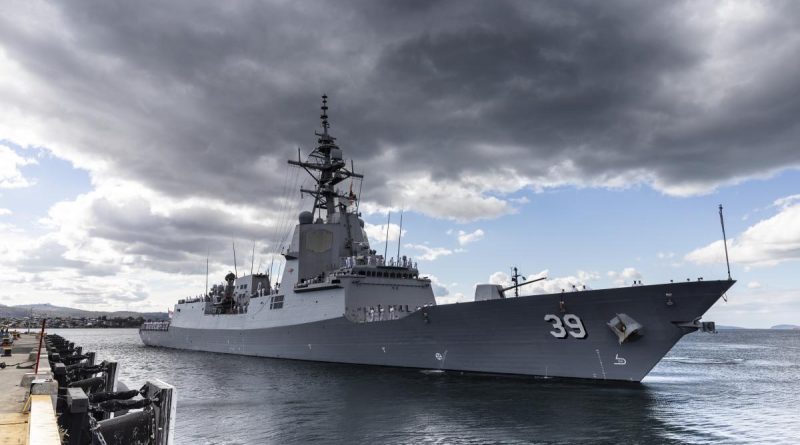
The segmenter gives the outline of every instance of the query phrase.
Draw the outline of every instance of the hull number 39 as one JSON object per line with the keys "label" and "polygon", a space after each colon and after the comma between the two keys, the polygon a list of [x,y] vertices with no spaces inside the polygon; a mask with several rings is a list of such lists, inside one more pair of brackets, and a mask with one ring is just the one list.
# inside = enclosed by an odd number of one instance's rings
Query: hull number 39
{"label": "hull number 39", "polygon": [[562,339],[567,338],[568,334],[574,338],[578,339],[582,339],[586,338],[587,334],[583,323],[579,316],[572,314],[564,314],[561,318],[553,314],[548,314],[544,316],[544,321],[552,323],[553,330],[549,333],[556,338]]}

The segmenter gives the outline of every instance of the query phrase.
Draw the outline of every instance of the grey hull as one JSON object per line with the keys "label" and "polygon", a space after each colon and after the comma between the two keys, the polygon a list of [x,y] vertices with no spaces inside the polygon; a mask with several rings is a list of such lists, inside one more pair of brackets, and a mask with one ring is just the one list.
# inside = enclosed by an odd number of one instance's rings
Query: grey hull
{"label": "grey hull", "polygon": [[[633,381],[641,381],[682,336],[695,329],[684,326],[702,316],[734,282],[730,281],[699,281],[532,296],[428,307],[399,320],[364,323],[354,323],[343,317],[311,323],[262,329],[214,329],[169,327],[166,331],[140,330],[141,340],[147,345],[181,349],[302,360],[489,373]],[[569,313],[580,317],[587,333],[586,338],[555,338],[553,323],[544,319],[549,314],[559,317]],[[619,313],[627,314],[644,327],[635,339],[620,344],[607,323]]]}

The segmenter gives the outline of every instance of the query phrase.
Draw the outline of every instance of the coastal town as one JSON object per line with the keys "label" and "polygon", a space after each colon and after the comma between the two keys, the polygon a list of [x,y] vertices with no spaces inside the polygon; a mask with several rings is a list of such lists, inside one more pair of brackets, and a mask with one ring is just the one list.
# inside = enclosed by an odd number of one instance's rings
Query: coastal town
{"label": "coastal town", "polygon": [[[150,321],[142,317],[116,317],[100,316],[95,318],[79,317],[63,317],[47,318],[47,327],[52,328],[137,328],[142,325],[145,321]],[[29,328],[33,330],[41,326],[42,320],[46,317],[38,317],[34,316],[32,320],[30,317],[17,318],[5,317],[0,317],[0,326],[8,326],[20,329],[24,329]]]}
{"label": "coastal town", "polygon": [[123,311],[115,312],[93,311],[47,304],[41,304],[8,306],[0,304],[0,326],[7,326],[19,329],[36,329],[41,327],[42,320],[46,319],[48,328],[137,328],[147,321],[161,321],[166,320],[168,316],[167,312],[143,312]]}

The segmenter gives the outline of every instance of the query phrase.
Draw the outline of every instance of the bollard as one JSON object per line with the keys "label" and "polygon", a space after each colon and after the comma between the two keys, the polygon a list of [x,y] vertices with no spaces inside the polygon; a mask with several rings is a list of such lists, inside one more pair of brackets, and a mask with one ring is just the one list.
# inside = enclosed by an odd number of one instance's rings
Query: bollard
{"label": "bollard", "polygon": [[67,381],[66,366],[62,363],[56,363],[52,367],[53,374],[55,379],[59,384],[60,387],[66,387]]}
{"label": "bollard", "polygon": [[64,433],[62,444],[74,445],[93,444],[111,445],[116,444],[171,445],[174,437],[174,420],[176,415],[175,392],[172,386],[159,381],[150,381],[140,390],[130,390],[121,382],[117,381],[119,363],[103,361],[95,365],[96,356],[94,352],[84,352],[84,348],[54,334],[45,336],[46,351],[56,381],[51,382],[37,381],[37,392],[57,388],[56,410],[59,414],[58,423]]}
{"label": "bollard", "polygon": [[59,423],[62,428],[67,431],[67,445],[80,445],[84,443],[83,438],[83,432],[88,429],[88,409],[89,405],[88,398],[84,391],[80,388],[68,388],[66,398],[66,410],[59,419]]}
{"label": "bollard", "polygon": [[117,380],[118,366],[117,362],[107,362],[106,369],[106,376],[105,391],[117,391]]}
{"label": "bollard", "polygon": [[173,386],[156,379],[157,380],[147,382],[143,389],[143,396],[150,399],[156,399],[160,402],[153,406],[157,425],[155,433],[155,445],[172,445],[174,438],[174,420],[176,417],[176,394]]}
{"label": "bollard", "polygon": [[[105,391],[111,392],[116,391],[117,381],[117,376],[118,366],[117,362],[107,362],[105,372]],[[111,417],[111,413],[105,411],[102,415],[102,419],[108,419]]]}

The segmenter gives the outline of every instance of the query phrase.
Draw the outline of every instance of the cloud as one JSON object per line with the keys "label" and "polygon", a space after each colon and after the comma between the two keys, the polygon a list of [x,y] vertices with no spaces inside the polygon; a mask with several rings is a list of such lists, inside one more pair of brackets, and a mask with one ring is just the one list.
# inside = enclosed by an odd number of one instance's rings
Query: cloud
{"label": "cloud", "polygon": [[[549,277],[549,270],[544,270],[537,273],[524,275],[528,281],[543,277],[547,277],[547,279],[518,287],[520,295],[533,295],[557,293],[564,291],[569,291],[586,289],[590,289],[588,284],[599,279],[599,274],[595,272],[579,271],[574,275],[559,277]],[[507,287],[512,285],[511,277],[504,272],[499,271],[490,275],[488,283],[501,285]],[[505,295],[513,295],[513,289]]]}
{"label": "cloud", "polygon": [[618,188],[642,183],[674,196],[696,194],[800,165],[796,143],[800,130],[793,118],[800,110],[800,68],[784,64],[800,47],[792,36],[800,18],[794,3],[771,3],[753,7],[720,3],[669,3],[632,6],[624,2],[586,3],[443,2],[397,6],[394,2],[352,3],[307,7],[248,1],[200,6],[178,0],[159,10],[88,2],[70,4],[29,2],[0,18],[0,101],[0,125],[8,133],[2,136],[23,146],[47,146],[58,156],[90,170],[96,182],[112,176],[139,182],[170,197],[200,196],[240,205],[273,205],[286,169],[285,159],[313,144],[319,93],[329,92],[334,133],[359,170],[367,173],[364,208],[392,206],[393,201],[430,216],[464,221],[501,216],[514,211],[513,191],[563,186]]}
{"label": "cloud", "polygon": [[192,198],[177,201],[131,182],[107,182],[88,193],[79,196],[74,200],[57,203],[39,223],[53,231],[37,238],[23,237],[23,241],[18,241],[19,234],[0,234],[0,250],[6,251],[0,262],[16,267],[20,272],[37,273],[69,269],[84,275],[114,275],[124,269],[149,270],[181,274],[205,274],[206,255],[210,255],[211,267],[232,268],[231,241],[238,241],[240,266],[244,257],[248,263],[253,240],[258,240],[257,259],[263,259],[276,252],[279,246],[278,240],[286,235],[278,233],[281,223],[286,227],[294,224],[293,219],[286,224],[269,214],[245,207],[233,206],[217,201]]}
{"label": "cloud", "polygon": [[[385,186],[380,184],[369,193],[371,197],[390,202],[402,202],[404,207],[433,217],[463,222],[494,218],[515,212],[516,208],[511,205],[512,200],[496,196],[514,191],[519,188],[506,188],[506,184],[498,183],[491,178],[479,175],[442,180],[420,175],[417,171],[410,175],[396,174],[388,178]],[[388,211],[396,211],[395,206],[366,202],[363,207],[364,211],[369,214],[384,214]]]}
{"label": "cloud", "polygon": [[607,272],[607,276],[612,279],[614,284],[618,286],[628,285],[633,283],[633,281],[638,281],[642,279],[642,274],[633,267],[627,267],[620,271],[611,271]]}
{"label": "cloud", "polygon": [[485,234],[483,230],[477,229],[474,231],[469,233],[459,229],[457,236],[459,245],[464,246],[471,243],[479,240],[483,238]]}
{"label": "cloud", "polygon": [[448,256],[453,254],[455,252],[453,250],[442,247],[432,247],[422,244],[404,244],[405,248],[416,250],[422,252],[413,258],[423,261],[433,261],[442,256]]}
{"label": "cloud", "polygon": [[119,264],[99,262],[94,262],[72,258],[68,248],[57,241],[54,236],[44,236],[29,248],[19,253],[20,259],[14,263],[18,270],[22,272],[39,273],[67,269],[72,269],[85,276],[100,276],[115,275],[119,270]]}
{"label": "cloud", "polygon": [[11,215],[13,212],[11,210],[4,208],[0,208],[0,216],[9,215]]}
{"label": "cloud", "polygon": [[63,285],[43,284],[43,289],[62,293],[74,296],[73,300],[75,304],[83,306],[92,306],[125,303],[132,303],[144,301],[148,298],[149,294],[144,283],[134,281],[120,282],[115,283],[103,282],[105,283],[94,282],[90,284],[73,287],[64,287]]}
{"label": "cloud", "polygon": [[435,275],[429,274],[424,274],[422,276],[430,279],[433,292],[435,297],[447,297],[450,293],[449,289],[442,283],[440,281]]}
{"label": "cloud", "polygon": [[[780,211],[771,217],[764,219],[749,227],[743,232],[735,237],[728,240],[728,249],[731,262],[751,266],[773,266],[783,262],[800,259],[800,205],[792,196],[774,202],[780,207]],[[696,264],[715,264],[724,263],[725,259],[723,242],[720,240],[694,250],[685,255],[685,259]]]}
{"label": "cloud", "polygon": [[[38,163],[35,159],[29,158],[25,158],[16,153],[13,149],[3,144],[0,144],[0,189],[5,188],[21,188],[30,186],[34,183],[23,175],[19,167]],[[2,213],[0,210],[0,215],[10,213]]]}
{"label": "cloud", "polygon": [[[373,241],[373,244],[380,244],[385,243],[387,239],[387,225],[385,224],[378,225],[367,223],[365,221],[364,229],[369,239]],[[388,224],[388,241],[397,240],[401,233],[400,228],[398,224]],[[406,234],[408,230],[402,229],[402,235]],[[371,247],[376,248],[374,245]]]}
{"label": "cloud", "polygon": [[[28,251],[28,270],[56,267],[63,275],[105,264],[125,270],[162,271],[190,276],[202,269],[208,248],[221,268],[231,239],[264,241],[262,256],[283,245],[300,209],[311,209],[310,200],[298,201],[297,189],[310,183],[304,171],[288,168],[285,161],[314,146],[320,93],[329,93],[332,134],[365,177],[361,208],[367,214],[400,207],[436,218],[465,222],[506,216],[527,202],[521,193],[565,186],[620,188],[644,185],[674,196],[708,193],[719,187],[798,168],[800,66],[785,63],[800,51],[798,6],[793,3],[681,3],[635,4],[613,1],[589,3],[440,1],[431,3],[353,2],[308,6],[279,2],[240,1],[202,4],[179,0],[157,9],[117,3],[32,1],[14,5],[0,19],[0,140],[20,147],[43,147],[89,173],[93,192],[55,206],[43,222],[56,237],[30,240],[29,248],[53,249],[53,261],[6,240],[3,249],[17,256]],[[20,167],[35,162],[0,144],[0,188],[31,185]],[[790,247],[766,246],[738,249],[737,258],[768,263],[798,256]],[[432,260],[458,251],[414,244],[424,259]],[[368,226],[372,239],[384,237]],[[793,200],[775,204],[791,208]]]}
{"label": "cloud", "polygon": [[751,281],[747,283],[747,288],[750,289],[758,289],[762,287],[761,283],[757,281]]}
{"label": "cloud", "polygon": [[774,201],[773,206],[780,207],[784,209],[791,206],[796,202],[800,201],[800,194],[792,195],[780,198]]}
{"label": "cloud", "polygon": [[756,328],[768,328],[777,324],[797,324],[797,320],[800,319],[800,301],[797,297],[800,293],[800,289],[795,288],[783,289],[751,288],[736,290],[735,287],[728,292],[728,298],[726,302],[721,301],[716,304],[704,315],[704,319],[713,320],[720,324]]}
{"label": "cloud", "polygon": [[[433,291],[437,304],[440,305],[451,304],[471,301],[473,297],[467,298],[462,292],[456,292],[454,293],[449,290],[446,284],[442,283],[435,275],[425,274],[424,276],[430,279]],[[450,286],[454,286],[458,283],[451,283]]]}
{"label": "cloud", "polygon": [[458,303],[467,302],[472,300],[472,298],[468,298],[462,293],[454,293],[447,296],[441,297],[436,297],[437,304],[441,305]]}

